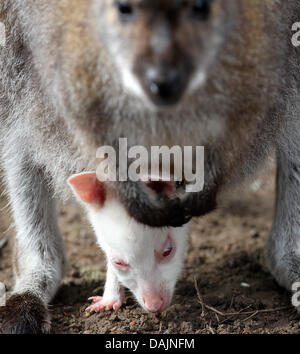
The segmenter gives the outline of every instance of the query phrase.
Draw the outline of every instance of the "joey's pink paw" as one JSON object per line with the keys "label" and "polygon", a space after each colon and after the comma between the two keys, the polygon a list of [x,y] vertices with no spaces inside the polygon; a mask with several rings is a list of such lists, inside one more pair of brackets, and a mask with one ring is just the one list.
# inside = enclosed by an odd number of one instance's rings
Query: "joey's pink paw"
{"label": "joey's pink paw", "polygon": [[88,298],[90,299],[88,300],[92,300],[93,304],[89,306],[86,310],[86,311],[91,312],[96,312],[112,310],[116,310],[120,309],[122,305],[122,301],[119,299],[104,299],[103,297],[97,296],[95,297]]}

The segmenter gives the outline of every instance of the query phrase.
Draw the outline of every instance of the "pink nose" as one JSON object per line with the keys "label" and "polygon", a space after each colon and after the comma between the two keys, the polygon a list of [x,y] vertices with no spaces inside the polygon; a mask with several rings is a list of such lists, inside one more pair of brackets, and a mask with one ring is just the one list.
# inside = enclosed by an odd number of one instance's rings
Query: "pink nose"
{"label": "pink nose", "polygon": [[156,312],[162,311],[164,307],[163,304],[164,304],[164,300],[162,296],[158,293],[154,292],[148,292],[143,294],[143,300],[145,307],[147,311],[155,313]]}

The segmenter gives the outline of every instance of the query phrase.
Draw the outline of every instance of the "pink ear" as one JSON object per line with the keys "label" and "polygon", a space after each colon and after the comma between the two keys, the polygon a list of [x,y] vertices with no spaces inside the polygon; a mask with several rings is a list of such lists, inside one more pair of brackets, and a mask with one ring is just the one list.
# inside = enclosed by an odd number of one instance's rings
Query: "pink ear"
{"label": "pink ear", "polygon": [[84,202],[90,204],[100,204],[100,206],[103,206],[105,201],[106,195],[104,185],[103,183],[97,180],[96,173],[92,172],[85,173],[74,175],[69,178],[68,182],[72,187],[78,197]]}

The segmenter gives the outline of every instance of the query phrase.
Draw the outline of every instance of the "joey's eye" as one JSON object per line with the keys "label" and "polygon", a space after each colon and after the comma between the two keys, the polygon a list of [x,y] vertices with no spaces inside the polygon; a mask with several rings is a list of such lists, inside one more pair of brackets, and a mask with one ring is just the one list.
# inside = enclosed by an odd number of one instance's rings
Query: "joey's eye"
{"label": "joey's eye", "polygon": [[200,20],[206,20],[209,16],[210,12],[211,0],[195,0],[194,3],[192,10],[192,13],[194,17]]}
{"label": "joey's eye", "polygon": [[133,6],[126,0],[117,0],[116,3],[116,5],[120,19],[125,22],[132,20],[132,19],[134,16],[135,12]]}
{"label": "joey's eye", "polygon": [[169,236],[163,246],[161,250],[162,251],[156,251],[156,257],[158,262],[161,263],[166,263],[170,261],[173,257],[175,255],[176,249],[174,241],[172,240],[170,236]]}
{"label": "joey's eye", "polygon": [[118,258],[113,257],[112,259],[111,257],[111,261],[116,268],[123,270],[127,270],[129,267],[129,265],[120,259]]}
{"label": "joey's eye", "polygon": [[163,257],[167,257],[172,253],[173,247],[171,241],[169,241],[167,245],[162,254]]}

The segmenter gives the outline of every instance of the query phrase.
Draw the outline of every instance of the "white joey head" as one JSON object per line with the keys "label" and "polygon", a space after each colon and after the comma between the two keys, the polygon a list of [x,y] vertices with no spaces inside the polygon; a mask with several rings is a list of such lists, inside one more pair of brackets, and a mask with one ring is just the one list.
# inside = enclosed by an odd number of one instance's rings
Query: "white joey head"
{"label": "white joey head", "polygon": [[74,193],[87,212],[89,219],[95,231],[99,246],[104,250],[107,258],[107,278],[103,297],[92,298],[94,303],[89,309],[97,312],[101,310],[116,309],[122,305],[122,297],[121,284],[131,290],[138,302],[146,311],[155,313],[165,310],[171,302],[177,280],[182,270],[189,232],[189,224],[176,228],[154,228],[139,223],[129,215],[117,197],[107,184],[98,180],[94,172],[73,175],[68,181]]}

